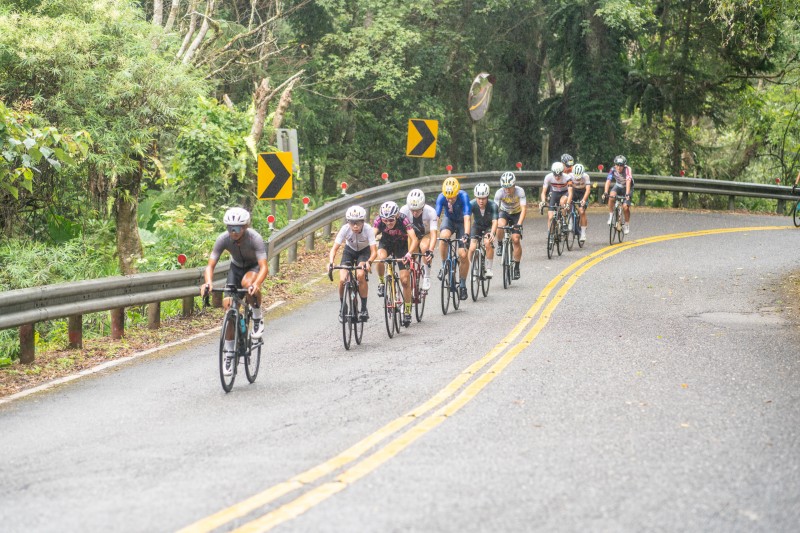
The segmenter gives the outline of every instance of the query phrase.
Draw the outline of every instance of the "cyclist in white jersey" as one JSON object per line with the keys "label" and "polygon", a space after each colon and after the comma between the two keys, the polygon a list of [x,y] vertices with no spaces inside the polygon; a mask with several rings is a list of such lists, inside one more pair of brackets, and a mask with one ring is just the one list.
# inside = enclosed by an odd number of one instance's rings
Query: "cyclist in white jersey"
{"label": "cyclist in white jersey", "polygon": [[[554,162],[551,168],[551,173],[547,174],[544,179],[540,200],[540,208],[547,204],[549,207],[547,225],[548,229],[558,205],[564,211],[572,200],[573,190],[572,174],[565,173],[565,167],[563,163],[559,162]],[[545,202],[546,197],[550,200]]]}
{"label": "cyclist in white jersey", "polygon": [[419,242],[418,246],[408,251],[412,253],[419,252],[426,255],[422,263],[423,275],[421,290],[429,290],[431,285],[430,278],[430,268],[433,256],[432,248],[437,241],[438,227],[438,219],[435,208],[426,204],[426,198],[424,192],[419,189],[414,189],[408,193],[406,205],[400,208],[400,213],[405,215],[411,222]]}
{"label": "cyclist in white jersey", "polygon": [[[513,279],[520,279],[520,266],[522,251],[521,245],[522,227],[527,212],[527,202],[525,193],[523,188],[515,185],[516,178],[513,172],[505,172],[501,175],[500,182],[501,188],[495,193],[495,202],[499,208],[498,217],[497,239],[502,242],[505,232],[500,228],[504,226],[513,226],[516,228],[512,231],[513,253]],[[498,255],[502,255],[502,248],[498,248]]]}
{"label": "cyclist in white jersey", "polygon": [[585,242],[586,238],[586,232],[588,225],[588,218],[586,212],[586,208],[589,202],[589,198],[591,191],[591,183],[589,174],[585,172],[585,166],[579,163],[575,165],[572,173],[573,191],[573,201],[576,205],[580,219],[580,231],[579,242]]}
{"label": "cyclist in white jersey", "polygon": [[[368,284],[366,277],[366,272],[371,270],[372,263],[377,255],[377,242],[373,228],[365,224],[366,216],[366,210],[360,206],[351,206],[346,213],[347,224],[342,226],[337,234],[329,255],[329,271],[332,267],[335,257],[340,247],[344,246],[341,262],[342,265],[351,264],[362,267],[357,273],[359,292],[361,299],[361,310],[358,318],[363,322],[368,320],[369,316],[367,308]],[[348,274],[347,270],[339,270],[340,279],[339,288],[340,301],[343,297],[344,285]]]}

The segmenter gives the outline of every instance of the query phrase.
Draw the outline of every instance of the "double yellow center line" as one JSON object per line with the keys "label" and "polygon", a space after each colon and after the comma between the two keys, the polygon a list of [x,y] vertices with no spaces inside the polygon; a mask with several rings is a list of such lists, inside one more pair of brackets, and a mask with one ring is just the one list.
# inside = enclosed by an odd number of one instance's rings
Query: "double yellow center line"
{"label": "double yellow center line", "polygon": [[[576,281],[593,266],[623,251],[649,244],[684,238],[718,234],[790,229],[786,226],[756,227],[716,229],[666,235],[636,240],[604,248],[575,261],[549,282],[513,330],[485,355],[473,363],[429,400],[402,416],[392,421],[343,452],[311,469],[274,486],[243,501],[187,526],[180,532],[208,532],[254,512],[291,492],[303,489],[309,489],[294,499],[239,527],[235,532],[255,532],[266,531],[305,512],[373,471],[460,410],[503,371],[536,337],[548,322],[555,309]],[[322,478],[340,470],[351,463],[355,463],[328,481],[313,485]],[[513,344],[516,340],[537,316],[536,320],[520,341]],[[385,444],[380,444],[415,422],[418,422]],[[550,295],[566,277],[566,281],[549,301]],[[478,376],[480,371],[493,362],[491,366]]]}

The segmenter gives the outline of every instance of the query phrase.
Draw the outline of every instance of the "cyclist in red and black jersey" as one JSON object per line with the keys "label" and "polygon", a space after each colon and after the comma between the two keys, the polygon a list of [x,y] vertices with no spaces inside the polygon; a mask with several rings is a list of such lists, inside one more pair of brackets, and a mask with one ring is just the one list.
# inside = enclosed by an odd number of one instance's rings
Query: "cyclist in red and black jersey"
{"label": "cyclist in red and black jersey", "polygon": [[[378,251],[378,259],[383,260],[390,256],[399,259],[404,259],[406,263],[397,263],[404,296],[404,325],[409,327],[411,320],[411,297],[410,278],[408,270],[408,264],[412,257],[408,248],[415,249],[419,241],[409,218],[399,212],[399,207],[395,202],[389,201],[382,204],[373,225],[376,234],[381,236]],[[383,298],[385,289],[385,263],[378,263],[377,267],[379,279],[378,296]]]}

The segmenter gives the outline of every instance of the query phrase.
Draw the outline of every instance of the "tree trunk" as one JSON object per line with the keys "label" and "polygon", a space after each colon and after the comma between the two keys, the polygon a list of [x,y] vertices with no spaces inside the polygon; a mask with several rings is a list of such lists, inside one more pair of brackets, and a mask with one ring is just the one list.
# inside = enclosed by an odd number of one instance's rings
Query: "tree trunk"
{"label": "tree trunk", "polygon": [[270,142],[274,144],[276,137],[276,131],[282,124],[285,113],[292,100],[291,97],[291,93],[296,80],[293,80],[285,89],[282,94],[275,112],[272,123],[273,129],[270,138]]}
{"label": "tree trunk", "polygon": [[251,129],[250,136],[253,140],[256,146],[262,137],[267,108],[269,102],[270,88],[269,78],[264,78],[256,90],[254,94],[255,117]]}
{"label": "tree trunk", "polygon": [[190,19],[189,29],[188,29],[181,46],[175,57],[179,59],[183,56],[190,43],[192,42],[192,38],[195,32],[198,15],[196,11],[197,5],[199,0],[192,0],[189,7]]}
{"label": "tree trunk", "polygon": [[165,33],[169,33],[171,31],[177,17],[180,5],[181,0],[172,0],[171,6],[168,17],[167,21],[165,24],[164,29]]}
{"label": "tree trunk", "polygon": [[126,276],[138,272],[137,261],[143,257],[143,250],[137,224],[138,196],[140,192],[143,163],[140,161],[138,170],[120,178],[116,187],[115,212],[117,232],[117,249],[121,273]]}
{"label": "tree trunk", "polygon": [[186,52],[182,60],[183,64],[188,64],[201,44],[207,33],[210,26],[209,18],[213,15],[215,4],[215,0],[209,0],[207,5],[204,19],[199,31]]}
{"label": "tree trunk", "polygon": [[163,18],[163,0],[153,0],[153,12],[152,25],[160,27],[162,26]]}

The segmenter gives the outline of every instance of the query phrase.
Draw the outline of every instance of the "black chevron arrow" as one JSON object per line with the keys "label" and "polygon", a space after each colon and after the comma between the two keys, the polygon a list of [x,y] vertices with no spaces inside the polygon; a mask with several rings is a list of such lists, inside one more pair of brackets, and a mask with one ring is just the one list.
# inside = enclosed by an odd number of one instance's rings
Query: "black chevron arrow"
{"label": "black chevron arrow", "polygon": [[418,144],[413,148],[409,154],[411,156],[422,156],[436,140],[435,137],[424,120],[410,119],[422,137]]}
{"label": "black chevron arrow", "polygon": [[260,155],[268,167],[273,172],[274,177],[265,190],[260,196],[260,198],[273,198],[278,195],[290,176],[291,175],[276,154],[269,153]]}

